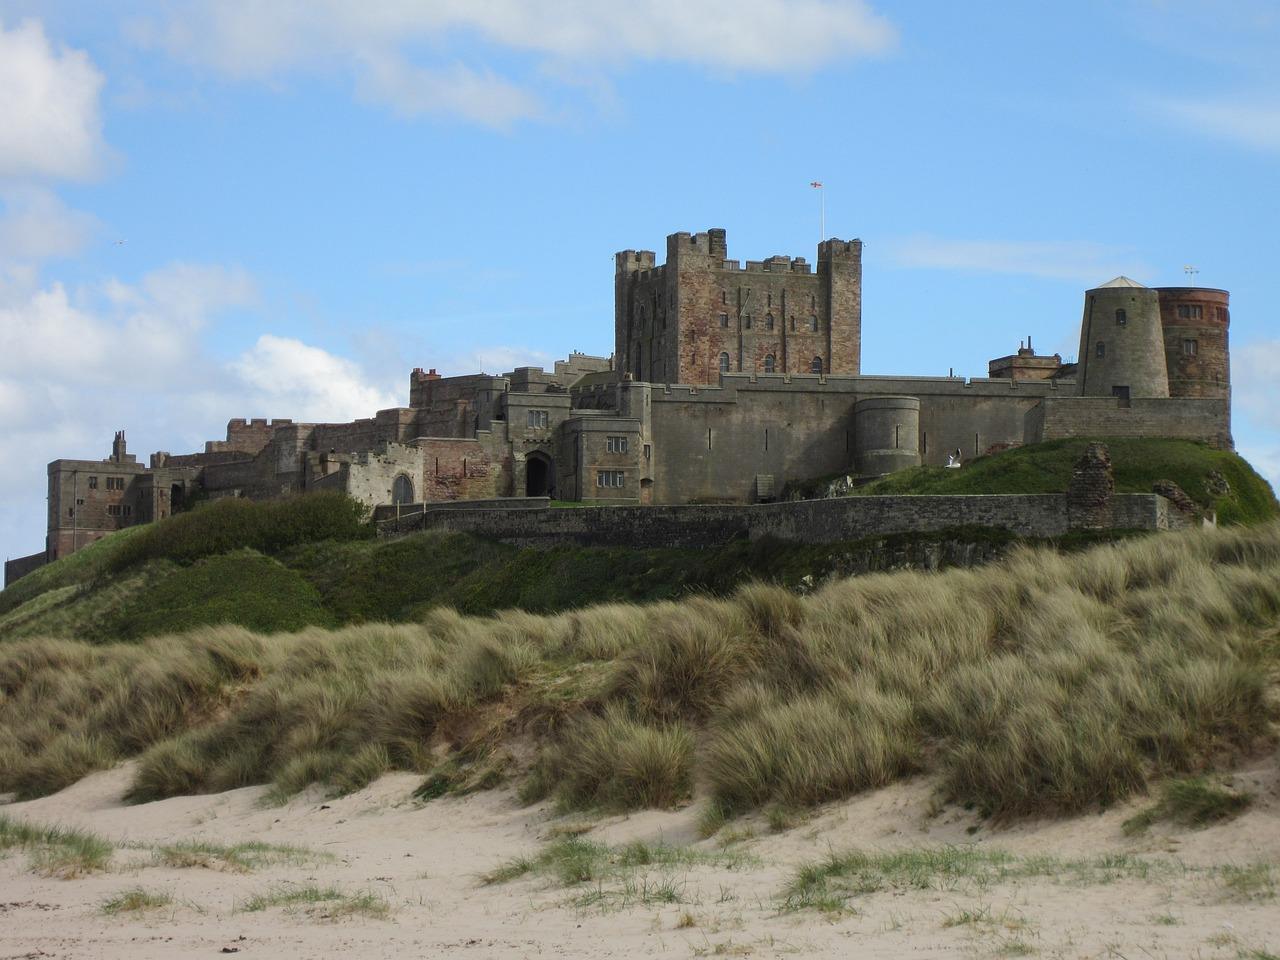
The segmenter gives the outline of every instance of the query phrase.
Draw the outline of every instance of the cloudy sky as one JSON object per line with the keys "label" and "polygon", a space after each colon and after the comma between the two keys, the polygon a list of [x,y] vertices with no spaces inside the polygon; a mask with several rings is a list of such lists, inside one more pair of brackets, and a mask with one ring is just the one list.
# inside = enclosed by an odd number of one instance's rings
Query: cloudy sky
{"label": "cloudy sky", "polygon": [[820,214],[810,179],[825,181],[827,234],[865,240],[864,371],[874,373],[985,375],[987,359],[1011,352],[1028,333],[1040,350],[1075,357],[1083,290],[1123,273],[1151,285],[1182,284],[1189,263],[1198,283],[1231,290],[1236,439],[1243,453],[1280,483],[1280,10],[1274,3],[1105,0],[1052,4],[852,0],[555,0],[198,0],[146,3],[0,0],[0,413],[6,454],[0,461],[0,553],[17,557],[43,547],[46,461],[107,455],[113,429],[127,428],[132,451],[193,451],[241,415],[343,420],[407,401],[407,372],[416,365],[459,373],[546,362],[573,349],[606,355],[612,348],[612,252],[631,247],[662,250],[667,232],[726,227],[732,257],[815,256]]}

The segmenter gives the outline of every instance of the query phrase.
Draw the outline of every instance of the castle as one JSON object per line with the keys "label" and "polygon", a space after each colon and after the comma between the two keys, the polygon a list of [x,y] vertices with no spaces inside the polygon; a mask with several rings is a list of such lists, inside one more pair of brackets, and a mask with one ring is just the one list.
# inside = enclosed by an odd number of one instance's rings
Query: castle
{"label": "castle", "polygon": [[200,454],[153,453],[145,466],[129,453],[120,431],[106,460],[56,460],[48,465],[48,533],[45,551],[6,564],[6,582],[122,527],[163,518],[199,497],[271,498],[308,490],[341,489],[370,505],[538,497],[603,504],[757,503],[774,499],[786,482],[839,473],[878,476],[918,464],[943,464],[1022,444],[1073,436],[1186,438],[1230,448],[1229,299],[1227,291],[1188,287],[1151,289],[1122,277],[1086,292],[1077,364],[1035,354],[1029,345],[990,362],[988,378],[861,375],[861,242],[832,239],[819,244],[816,268],[800,256],[741,262],[729,259],[725,230],[669,235],[664,265],[652,251],[628,250],[616,254],[614,358],[573,355],[550,370],[526,366],[501,375],[440,376],[433,370],[411,372],[408,405],[348,423],[310,424],[282,420],[230,420],[224,440],[208,442]]}

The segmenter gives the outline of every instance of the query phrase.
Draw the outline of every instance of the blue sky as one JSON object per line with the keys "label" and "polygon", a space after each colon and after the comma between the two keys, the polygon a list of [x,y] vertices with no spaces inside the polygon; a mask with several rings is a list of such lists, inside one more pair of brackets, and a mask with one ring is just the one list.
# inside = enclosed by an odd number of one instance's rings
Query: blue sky
{"label": "blue sky", "polygon": [[430,0],[120,3],[0,0],[0,412],[9,452],[0,464],[0,553],[21,556],[43,546],[45,462],[58,456],[105,457],[113,429],[126,428],[134,452],[196,450],[238,415],[342,420],[406,402],[408,370],[418,365],[459,373],[549,362],[573,349],[606,355],[612,348],[612,252],[629,247],[663,250],[666,233],[726,227],[731,257],[758,260],[778,252],[814,258],[820,227],[814,178],[825,182],[827,234],[865,240],[864,371],[984,376],[988,359],[1011,352],[1030,333],[1039,350],[1075,356],[1083,290],[1123,273],[1151,285],[1180,285],[1191,263],[1198,283],[1231,290],[1235,434],[1240,451],[1280,483],[1280,244],[1280,7],[1266,2],[866,3],[829,0],[634,0],[630,3]]}

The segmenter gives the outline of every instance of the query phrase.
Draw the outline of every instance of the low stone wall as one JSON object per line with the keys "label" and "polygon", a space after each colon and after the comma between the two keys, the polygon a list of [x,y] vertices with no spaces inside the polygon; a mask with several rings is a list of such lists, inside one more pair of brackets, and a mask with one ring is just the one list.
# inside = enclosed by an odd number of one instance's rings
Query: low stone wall
{"label": "low stone wall", "polygon": [[1155,494],[1128,494],[1112,496],[1106,516],[1091,515],[1087,524],[1074,521],[1066,496],[1059,494],[1033,495],[919,496],[850,497],[741,506],[680,506],[551,508],[543,505],[523,510],[480,508],[473,504],[427,505],[425,512],[378,524],[384,535],[423,529],[468,533],[517,545],[542,547],[568,543],[584,546],[669,547],[705,547],[742,539],[756,540],[768,536],[791,541],[829,543],[910,532],[933,532],[967,526],[1000,528],[1025,537],[1056,537],[1078,528],[1169,529],[1167,501]]}
{"label": "low stone wall", "polygon": [[424,512],[449,511],[519,511],[547,509],[550,503],[550,497],[512,497],[483,500],[466,500],[408,503],[397,506],[384,504],[375,508],[373,518],[379,525],[389,522],[413,522],[421,517]]}
{"label": "low stone wall", "polygon": [[45,550],[41,552],[24,557],[6,561],[4,567],[4,586],[8,587],[22,577],[41,567],[47,563],[47,556]]}

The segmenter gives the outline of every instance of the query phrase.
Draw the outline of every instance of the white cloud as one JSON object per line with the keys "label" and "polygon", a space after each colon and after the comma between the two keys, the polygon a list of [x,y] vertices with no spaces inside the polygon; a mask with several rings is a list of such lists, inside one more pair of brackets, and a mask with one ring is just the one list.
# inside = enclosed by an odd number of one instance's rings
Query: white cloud
{"label": "white cloud", "polygon": [[150,387],[187,382],[198,348],[196,336],[213,312],[252,301],[254,284],[242,270],[177,263],[146,275],[136,288],[115,281],[73,298],[60,282],[38,289],[29,275],[0,284],[0,377],[37,384],[126,386],[130,383]]}
{"label": "white cloud", "polygon": [[1155,101],[1155,107],[1169,120],[1206,137],[1234,142],[1252,148],[1268,152],[1280,152],[1280,102],[1251,99],[1220,99],[1164,99]]}
{"label": "white cloud", "polygon": [[392,0],[354,5],[346,0],[190,0],[165,20],[136,21],[130,30],[136,42],[238,79],[269,80],[295,70],[340,70],[354,74],[360,95],[408,114],[447,113],[498,126],[544,113],[540,99],[508,79],[467,64],[415,61],[443,47],[451,39],[478,41],[547,61],[618,67],[634,61],[671,61],[713,69],[761,73],[803,74],[838,61],[884,54],[897,38],[892,25],[862,0],[636,0],[623,6],[592,0],[561,0],[553,6],[528,0],[434,0]]}
{"label": "white cloud", "polygon": [[97,219],[86,213],[69,209],[52,191],[28,186],[23,188],[13,187],[0,189],[0,260],[36,261],[51,257],[68,257],[80,251],[99,227]]}
{"label": "white cloud", "polygon": [[14,268],[0,274],[0,415],[10,456],[0,460],[0,552],[11,557],[30,553],[43,543],[45,463],[59,457],[97,458],[107,455],[112,431],[127,427],[133,452],[143,460],[155,449],[185,452],[201,449],[204,440],[221,437],[228,419],[238,416],[291,418],[295,420],[344,420],[367,416],[405,401],[389,384],[378,382],[356,363],[300,341],[266,334],[230,362],[211,355],[202,342],[224,311],[256,303],[254,279],[239,268],[179,262],[151,272],[133,284],[117,280],[74,290],[60,283],[40,284],[32,268]]}
{"label": "white cloud", "polygon": [[264,334],[229,367],[254,398],[257,404],[298,421],[329,422],[371,417],[378,410],[402,405],[405,400],[392,392],[369,383],[362,369],[353,362],[295,339]]}
{"label": "white cloud", "polygon": [[487,71],[477,72],[459,63],[444,69],[429,69],[415,66],[397,56],[366,57],[357,85],[358,94],[367,101],[389,105],[399,114],[410,117],[427,114],[446,113],[491,126],[504,128],[523,118],[535,118],[544,112],[538,97]]}
{"label": "white cloud", "polygon": [[956,240],[918,235],[887,242],[888,254],[893,265],[904,267],[1036,276],[1084,283],[1090,285],[1100,284],[1120,274],[1131,276],[1147,272],[1145,267],[1136,262],[1133,251],[1118,247],[1086,242]]}
{"label": "white cloud", "polygon": [[1231,371],[1233,406],[1255,423],[1273,429],[1280,430],[1280,362],[1280,339],[1235,346],[1232,351]]}
{"label": "white cloud", "polygon": [[0,20],[0,177],[45,177],[79,179],[91,177],[99,171],[107,151],[102,140],[98,98],[104,79],[85,52],[51,45],[38,21],[27,20],[8,30]]}
{"label": "white cloud", "polygon": [[477,372],[483,372],[496,375],[512,371],[519,366],[539,366],[549,370],[555,362],[552,356],[544,351],[522,347],[499,345],[480,347],[468,353],[455,358],[447,366],[451,372],[445,375],[462,375]]}

